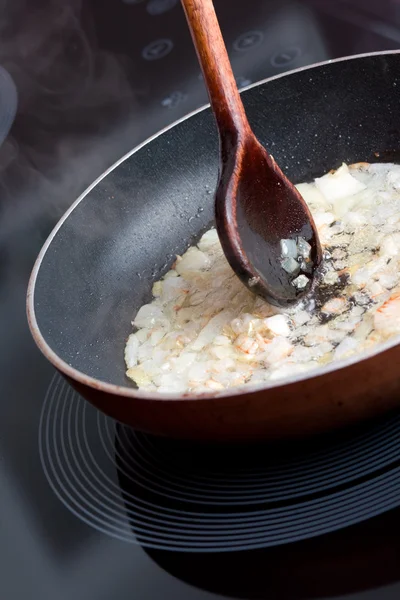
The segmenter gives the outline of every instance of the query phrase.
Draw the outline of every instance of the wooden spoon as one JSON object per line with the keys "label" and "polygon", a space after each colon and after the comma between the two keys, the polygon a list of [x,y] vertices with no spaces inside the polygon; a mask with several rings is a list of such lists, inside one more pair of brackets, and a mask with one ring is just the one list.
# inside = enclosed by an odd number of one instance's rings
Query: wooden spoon
{"label": "wooden spoon", "polygon": [[220,143],[220,164],[219,181],[215,199],[216,225],[222,246],[230,265],[245,285],[275,305],[284,306],[295,302],[311,289],[316,269],[323,258],[316,226],[304,200],[256,138],[249,125],[235,80],[213,5],[212,0],[181,0],[187,19],[204,77],[219,131]]}

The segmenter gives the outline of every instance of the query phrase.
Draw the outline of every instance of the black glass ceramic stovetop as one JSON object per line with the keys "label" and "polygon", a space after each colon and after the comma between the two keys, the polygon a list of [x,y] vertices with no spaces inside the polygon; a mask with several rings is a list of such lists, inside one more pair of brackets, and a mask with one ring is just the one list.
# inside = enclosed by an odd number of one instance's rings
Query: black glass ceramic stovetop
{"label": "black glass ceramic stovetop", "polygon": [[[78,397],[40,355],[29,335],[25,315],[26,284],[35,258],[53,225],[77,196],[112,163],[148,136],[206,102],[206,94],[178,0],[44,0],[32,4],[21,0],[3,1],[0,50],[0,599],[95,600],[159,599],[210,600],[220,597],[271,600],[313,599],[390,600],[400,598],[400,417],[394,414],[374,423],[293,448],[258,446],[239,452],[236,448],[217,449],[157,440],[113,423]],[[400,44],[400,3],[394,0],[309,0],[304,2],[215,0],[239,87],[286,70],[343,55],[397,48]]]}

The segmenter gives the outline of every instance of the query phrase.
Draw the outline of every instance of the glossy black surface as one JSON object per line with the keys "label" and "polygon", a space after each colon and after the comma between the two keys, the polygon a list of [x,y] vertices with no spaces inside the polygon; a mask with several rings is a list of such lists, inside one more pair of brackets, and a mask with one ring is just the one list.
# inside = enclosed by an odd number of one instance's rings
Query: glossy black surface
{"label": "glossy black surface", "polygon": [[[322,598],[361,600],[397,600],[400,594],[399,542],[400,520],[397,510],[369,522],[301,545],[240,557],[216,557],[207,563],[168,553],[145,553],[140,547],[118,541],[84,523],[62,504],[47,482],[40,459],[38,438],[40,415],[54,371],[37,350],[29,334],[25,317],[25,291],[32,263],[53,226],[80,193],[113,162],[150,135],[206,101],[193,50],[177,3],[164,13],[150,14],[147,1],[129,4],[117,1],[44,0],[34,5],[8,0],[2,4],[2,40],[0,46],[0,63],[11,73],[18,90],[18,112],[11,131],[0,148],[0,391],[0,596],[12,600],[39,598],[43,600],[102,600],[153,599],[214,600],[222,596],[284,600]],[[250,4],[220,1],[215,3],[224,27],[237,78],[254,81],[294,67],[346,54],[395,48],[400,45],[398,2],[317,1],[310,3],[254,1]],[[146,62],[141,53],[145,46],[160,38],[174,40],[174,49],[162,59]],[[238,37],[249,31],[262,32],[262,43],[257,35]],[[240,49],[249,44],[247,53]]]}

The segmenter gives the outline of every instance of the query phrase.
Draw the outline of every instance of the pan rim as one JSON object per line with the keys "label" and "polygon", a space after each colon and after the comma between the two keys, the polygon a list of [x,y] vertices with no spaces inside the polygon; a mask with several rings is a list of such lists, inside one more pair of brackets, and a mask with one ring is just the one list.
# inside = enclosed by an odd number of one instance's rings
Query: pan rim
{"label": "pan rim", "polygon": [[[32,336],[40,351],[57,370],[77,382],[95,390],[125,398],[158,402],[172,401],[176,402],[202,400],[212,398],[225,398],[248,395],[281,387],[282,388],[348,368],[355,364],[368,360],[398,345],[400,341],[400,335],[395,336],[389,340],[352,357],[333,362],[323,367],[318,367],[314,370],[269,382],[253,385],[249,384],[228,390],[198,394],[180,393],[146,392],[135,388],[108,383],[88,375],[71,366],[57,355],[49,345],[41,332],[36,318],[35,307],[35,288],[38,274],[43,260],[54,238],[70,215],[80,203],[99,183],[128,158],[171,129],[201,112],[210,108],[210,104],[205,104],[172,123],[154,134],[125,154],[98,177],[72,204],[55,225],[42,247],[33,266],[27,287],[26,308],[28,324]],[[371,57],[400,54],[400,49],[351,55],[314,63],[272,76],[251,84],[241,89],[240,93],[283,77],[331,64]]]}

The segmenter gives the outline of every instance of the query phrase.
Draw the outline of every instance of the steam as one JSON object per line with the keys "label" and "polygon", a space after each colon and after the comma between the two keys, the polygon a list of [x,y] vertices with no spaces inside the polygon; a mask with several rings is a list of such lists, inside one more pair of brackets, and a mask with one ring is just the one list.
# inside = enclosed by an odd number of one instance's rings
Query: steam
{"label": "steam", "polygon": [[28,0],[0,0],[0,9],[3,16],[0,25],[0,64],[11,76],[18,91],[18,111],[9,135],[0,148],[0,186],[2,217],[0,244],[23,228],[32,228],[32,220],[37,221],[41,231],[37,241],[39,247],[57,219],[89,184],[136,142],[134,121],[136,93],[127,79],[123,59],[104,51],[98,47],[90,12],[85,10],[83,0],[44,0],[33,3]]}

